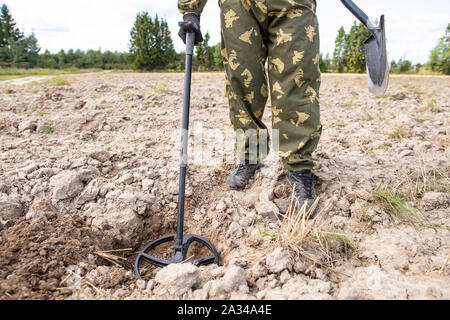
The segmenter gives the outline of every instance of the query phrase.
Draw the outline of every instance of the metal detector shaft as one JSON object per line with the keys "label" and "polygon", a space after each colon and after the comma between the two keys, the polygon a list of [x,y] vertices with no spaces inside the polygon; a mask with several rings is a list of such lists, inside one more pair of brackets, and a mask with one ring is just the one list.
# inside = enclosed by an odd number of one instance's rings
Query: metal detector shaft
{"label": "metal detector shaft", "polygon": [[181,159],[180,170],[179,193],[178,216],[178,222],[176,242],[176,246],[181,246],[183,243],[184,215],[185,199],[185,189],[188,159],[189,122],[190,104],[191,85],[193,50],[194,52],[195,32],[187,32],[186,37],[186,54],[185,79],[184,102],[182,121],[182,128]]}

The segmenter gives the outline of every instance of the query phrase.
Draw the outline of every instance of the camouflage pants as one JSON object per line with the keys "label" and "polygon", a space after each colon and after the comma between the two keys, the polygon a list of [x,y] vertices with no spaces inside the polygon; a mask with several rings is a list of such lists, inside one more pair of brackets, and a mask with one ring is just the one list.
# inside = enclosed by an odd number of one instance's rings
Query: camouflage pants
{"label": "camouflage pants", "polygon": [[[320,163],[313,158],[312,154],[318,145],[322,131],[320,116],[319,94],[321,79],[319,64],[320,43],[315,0],[218,0],[221,8],[222,52],[226,74],[226,84],[230,107],[230,118],[236,132],[237,151],[239,158],[254,161],[260,161],[268,151],[269,137],[265,124],[261,121],[268,98],[271,97],[272,111],[273,144],[278,143],[279,154],[286,169],[294,171],[315,170],[320,168]],[[268,59],[268,71],[265,67]],[[257,149],[256,154],[250,151]]]}

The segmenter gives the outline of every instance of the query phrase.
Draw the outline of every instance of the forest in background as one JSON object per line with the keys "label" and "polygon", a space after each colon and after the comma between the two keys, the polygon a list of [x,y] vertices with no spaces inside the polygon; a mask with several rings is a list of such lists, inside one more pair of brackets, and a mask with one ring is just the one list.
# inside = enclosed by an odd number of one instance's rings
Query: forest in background
{"label": "forest in background", "polygon": [[[85,51],[78,49],[61,50],[57,53],[52,53],[47,50],[42,52],[37,39],[34,33],[27,36],[17,27],[13,17],[7,6],[2,5],[0,15],[0,71],[8,72],[7,69],[31,69],[35,68],[60,70],[75,69],[122,70],[157,71],[171,71],[175,72],[184,70],[184,52],[176,52],[167,21],[156,14],[153,18],[148,12],[141,12],[137,14],[130,36],[129,52],[118,52],[95,50],[89,50]],[[364,42],[371,34],[363,25],[355,22],[347,33],[342,26],[338,31],[335,43],[335,49],[332,55],[321,55],[320,64],[322,72],[353,73],[362,73],[366,72]],[[430,60],[425,64],[414,64],[405,58],[391,62],[391,73],[408,73],[412,74],[427,70],[431,72],[450,75],[450,23],[438,43],[430,53]],[[218,71],[223,69],[220,43],[210,45],[210,34],[206,33],[204,42],[196,48],[194,60],[194,69],[198,71]]]}

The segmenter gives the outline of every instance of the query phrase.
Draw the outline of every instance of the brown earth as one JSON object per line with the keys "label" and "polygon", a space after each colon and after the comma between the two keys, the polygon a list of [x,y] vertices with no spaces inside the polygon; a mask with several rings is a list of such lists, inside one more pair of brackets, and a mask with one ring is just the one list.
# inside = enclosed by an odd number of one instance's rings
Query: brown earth
{"label": "brown earth", "polygon": [[[286,182],[279,159],[273,152],[250,186],[244,192],[230,191],[226,186],[226,177],[234,168],[233,134],[229,124],[223,74],[193,74],[191,125],[191,164],[189,168],[186,208],[185,232],[198,234],[212,241],[221,254],[221,267],[172,266],[162,270],[152,268],[144,281],[137,281],[131,270],[138,250],[159,237],[175,232],[178,195],[179,137],[184,75],[180,74],[109,74],[68,75],[51,82],[41,77],[34,82],[0,83],[0,299],[371,299],[450,299],[450,270],[448,264],[450,248],[448,132],[450,77],[393,76],[386,96],[376,98],[367,92],[365,75],[324,75],[321,99],[324,133],[316,156],[323,164],[316,187],[321,198],[320,207],[325,208],[313,233],[303,241],[289,244],[275,239],[285,232],[279,220],[290,202],[291,189]],[[170,258],[170,250],[160,250],[161,257]],[[264,122],[271,124],[269,105]]]}

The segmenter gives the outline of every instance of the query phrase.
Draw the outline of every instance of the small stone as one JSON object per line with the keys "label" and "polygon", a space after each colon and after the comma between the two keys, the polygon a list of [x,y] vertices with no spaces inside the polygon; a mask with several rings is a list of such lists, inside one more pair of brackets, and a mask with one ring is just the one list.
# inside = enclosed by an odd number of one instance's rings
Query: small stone
{"label": "small stone", "polygon": [[156,275],[155,279],[157,284],[159,284],[165,287],[171,295],[183,296],[185,294],[201,281],[199,269],[195,266],[191,264],[172,264],[165,268],[160,270]]}
{"label": "small stone", "polygon": [[143,179],[142,182],[142,187],[144,191],[149,191],[154,185],[155,181],[151,179]]}
{"label": "small stone", "polygon": [[137,280],[136,285],[137,288],[141,290],[142,290],[146,289],[147,285],[147,283],[143,280]]}
{"label": "small stone", "polygon": [[179,183],[175,181],[171,181],[167,186],[167,190],[170,194],[174,195],[178,195],[179,193]]}
{"label": "small stone", "polygon": [[83,183],[79,179],[77,174],[73,171],[62,171],[50,179],[50,185],[53,189],[53,198],[58,201],[59,200],[64,200],[73,198],[79,194],[80,194],[84,187]]}
{"label": "small stone", "polygon": [[124,298],[122,297],[126,296],[127,292],[125,289],[118,289],[118,291],[117,289],[113,295],[118,298]]}
{"label": "small stone", "polygon": [[78,205],[82,205],[88,202],[95,200],[99,193],[100,189],[100,182],[97,180],[93,180],[83,191],[80,195],[77,200]]}
{"label": "small stone", "polygon": [[79,171],[78,175],[78,179],[86,184],[90,182],[95,178],[99,176],[100,176],[100,172],[96,167],[90,166],[86,168]]}
{"label": "small stone", "polygon": [[230,293],[236,290],[242,286],[248,286],[246,278],[246,274],[245,270],[240,267],[235,266],[231,266],[229,267],[228,267],[222,280],[222,288],[226,291],[224,292]]}
{"label": "small stone", "polygon": [[221,212],[222,213],[226,211],[227,207],[225,203],[226,202],[220,201],[216,206],[216,210],[217,212]]}
{"label": "small stone", "polygon": [[129,185],[133,183],[134,181],[134,177],[131,173],[127,173],[122,176],[122,177],[117,180],[117,183],[122,184]]}
{"label": "small stone", "polygon": [[111,158],[111,154],[107,151],[97,151],[95,152],[94,152],[89,155],[91,158],[101,162],[102,163],[104,163],[110,160]]}
{"label": "small stone", "polygon": [[277,248],[273,253],[268,255],[266,259],[266,265],[268,269],[271,273],[280,273],[285,270],[292,270],[293,263],[290,255],[289,251],[283,248]]}
{"label": "small stone", "polygon": [[283,199],[275,199],[274,201],[277,206],[282,213],[287,213],[288,210],[291,203],[291,199],[290,198],[287,198]]}
{"label": "small stone", "polygon": [[24,121],[19,124],[19,132],[23,132],[28,130],[34,132],[32,131],[36,131],[37,127],[37,126],[36,122],[32,120],[27,120],[29,121]]}
{"label": "small stone", "polygon": [[288,270],[284,270],[281,274],[280,276],[280,280],[281,284],[285,284],[286,282],[292,278],[292,277],[289,272]]}
{"label": "small stone", "polygon": [[6,184],[0,183],[0,193],[6,193],[4,194],[8,193],[9,188],[8,187]]}
{"label": "small stone", "polygon": [[6,221],[18,218],[23,216],[24,215],[23,208],[21,203],[2,194],[1,196],[0,194],[0,220]]}
{"label": "small stone", "polygon": [[412,156],[416,155],[415,154],[413,150],[405,150],[403,151],[398,155],[402,158]]}
{"label": "small stone", "polygon": [[340,209],[345,212],[349,212],[350,208],[350,203],[346,198],[342,198],[336,203],[336,207]]}
{"label": "small stone", "polygon": [[267,268],[264,260],[262,260],[257,263],[251,268],[251,273],[252,277],[255,281],[268,275],[268,270]]}
{"label": "small stone", "polygon": [[443,194],[444,193],[436,192],[426,192],[423,197],[422,200],[426,202],[430,202],[439,200],[439,199]]}
{"label": "small stone", "polygon": [[259,187],[260,188],[255,188],[255,189],[249,192],[244,196],[241,198],[240,203],[243,206],[247,208],[254,208],[256,203],[259,201],[260,195],[263,190],[263,188]]}
{"label": "small stone", "polygon": [[77,101],[74,106],[75,111],[76,110],[80,110],[84,108],[84,106],[88,103],[85,101],[79,100],[81,101]]}
{"label": "small stone", "polygon": [[227,233],[227,237],[230,238],[238,239],[242,237],[243,235],[243,230],[241,226],[236,222],[232,222]]}
{"label": "small stone", "polygon": [[279,210],[277,206],[272,202],[271,201],[267,201],[261,202],[261,201],[255,204],[255,206],[257,213],[263,217],[267,217],[280,214],[279,213]]}
{"label": "small stone", "polygon": [[425,141],[414,147],[414,151],[418,153],[424,153],[431,149],[432,148],[432,144],[429,141]]}
{"label": "small stone", "polygon": [[244,258],[234,258],[230,261],[229,265],[233,265],[244,268],[247,267],[248,263],[248,261]]}
{"label": "small stone", "polygon": [[39,169],[39,165],[35,163],[33,163],[23,168],[22,171],[26,173],[27,174],[29,174]]}

